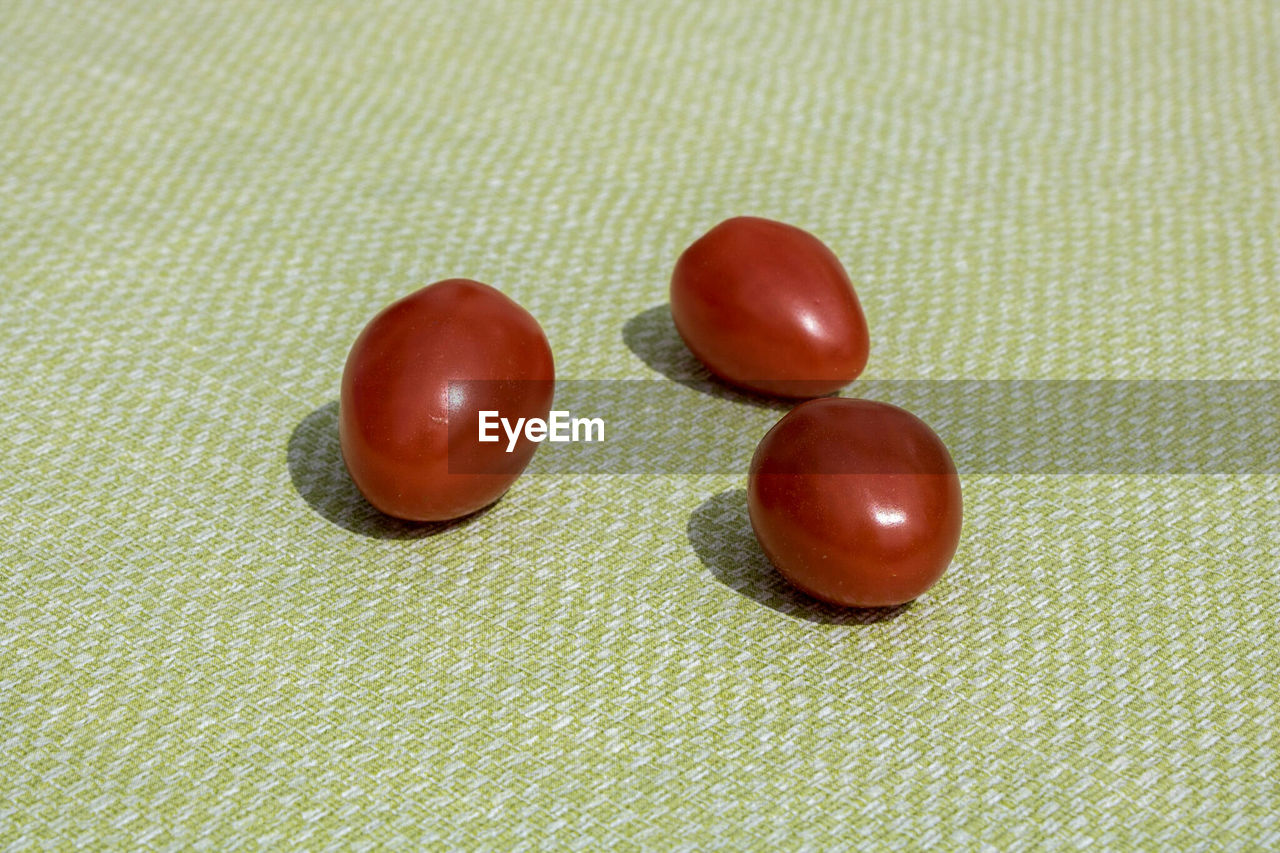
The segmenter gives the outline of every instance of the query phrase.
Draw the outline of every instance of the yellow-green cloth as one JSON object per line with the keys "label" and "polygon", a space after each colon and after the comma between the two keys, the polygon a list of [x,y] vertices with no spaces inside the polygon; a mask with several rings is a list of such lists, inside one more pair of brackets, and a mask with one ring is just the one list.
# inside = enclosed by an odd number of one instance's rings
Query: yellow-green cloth
{"label": "yellow-green cloth", "polygon": [[333,429],[342,361],[359,328],[384,304],[438,278],[465,276],[491,283],[525,305],[545,327],[563,378],[662,379],[633,332],[661,304],[677,253],[721,218],[748,213],[792,222],[822,237],[845,262],[869,317],[872,378],[1280,378],[1280,4],[1272,2],[471,2],[6,2],[0,4],[0,846],[12,847],[407,849],[902,847],[1249,849],[1280,845],[1280,487],[1276,473],[1177,476],[1017,473],[966,476],[963,542],[948,574],[913,606],[877,621],[810,606],[771,575],[747,527],[741,473],[528,476],[480,518],[432,534],[377,519],[341,476]]}

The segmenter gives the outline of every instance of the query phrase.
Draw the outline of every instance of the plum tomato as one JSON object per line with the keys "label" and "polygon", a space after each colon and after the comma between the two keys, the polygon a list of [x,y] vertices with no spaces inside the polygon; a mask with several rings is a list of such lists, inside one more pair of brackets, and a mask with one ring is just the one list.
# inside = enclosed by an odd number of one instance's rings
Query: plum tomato
{"label": "plum tomato", "polygon": [[748,507],[751,524],[766,556],[788,581],[810,595],[837,605],[863,607],[891,606],[911,601],[929,589],[946,570],[958,546],[962,517],[962,497],[958,475],[946,446],[924,422],[906,410],[880,402],[842,398],[823,398],[802,403],[782,418],[761,440],[752,460],[748,480]]}
{"label": "plum tomato", "polygon": [[740,217],[724,221],[690,245],[678,259],[670,284],[670,308],[676,328],[691,352],[722,380],[753,392],[792,398],[814,397],[832,393],[854,380],[866,366],[869,350],[868,325],[847,273],[833,252],[812,234],[790,225],[762,218]]}
{"label": "plum tomato", "polygon": [[341,384],[339,430],[343,459],[356,485],[374,507],[391,516],[417,521],[442,521],[470,514],[500,499],[524,469],[538,446],[523,436],[510,453],[506,441],[482,444],[477,441],[480,410],[494,410],[509,418],[547,418],[554,392],[554,367],[551,349],[540,325],[525,309],[493,287],[464,278],[433,283],[391,304],[375,316],[358,336],[347,358]]}

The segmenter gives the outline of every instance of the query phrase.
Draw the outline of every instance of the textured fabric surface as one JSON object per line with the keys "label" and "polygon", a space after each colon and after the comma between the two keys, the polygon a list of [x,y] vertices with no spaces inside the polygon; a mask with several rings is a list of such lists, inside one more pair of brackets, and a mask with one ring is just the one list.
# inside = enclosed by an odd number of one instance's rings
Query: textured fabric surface
{"label": "textured fabric surface", "polygon": [[661,379],[669,341],[655,320],[679,249],[723,217],[748,213],[790,221],[820,235],[847,264],[869,316],[872,378],[1278,378],[1280,311],[1280,5],[1272,2],[470,3],[48,3],[0,2],[0,843],[18,850],[93,844],[124,848],[621,847],[1105,847],[1249,849],[1280,846],[1279,489],[1275,472],[1206,476],[1043,475],[967,476],[964,537],[951,571],[915,604],[878,621],[807,604],[771,575],[746,526],[742,474],[529,476],[485,515],[440,531],[386,522],[356,499],[336,457],[335,402],[344,355],[363,323],[385,303],[439,277],[470,276],[500,287],[541,319],[565,378]]}

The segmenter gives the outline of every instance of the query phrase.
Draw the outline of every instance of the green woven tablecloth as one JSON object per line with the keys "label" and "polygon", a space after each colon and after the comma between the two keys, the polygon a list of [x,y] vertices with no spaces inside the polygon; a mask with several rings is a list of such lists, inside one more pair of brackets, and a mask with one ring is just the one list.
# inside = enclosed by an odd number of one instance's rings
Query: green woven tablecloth
{"label": "green woven tablecloth", "polygon": [[965,534],[950,572],[908,610],[879,621],[812,608],[770,575],[747,527],[740,472],[526,476],[486,515],[435,534],[381,521],[355,499],[335,457],[334,408],[344,356],[360,327],[383,304],[436,279],[464,275],[494,284],[540,318],[567,379],[661,379],[652,350],[670,271],[681,248],[723,217],[748,213],[789,221],[820,235],[847,264],[873,332],[869,379],[1280,378],[1280,4],[1268,2],[493,3],[8,3],[0,2],[0,844],[19,849],[103,844],[117,848],[632,847],[1273,847],[1280,845],[1280,580],[1280,480],[1274,472],[1184,475],[998,472],[965,476]]}

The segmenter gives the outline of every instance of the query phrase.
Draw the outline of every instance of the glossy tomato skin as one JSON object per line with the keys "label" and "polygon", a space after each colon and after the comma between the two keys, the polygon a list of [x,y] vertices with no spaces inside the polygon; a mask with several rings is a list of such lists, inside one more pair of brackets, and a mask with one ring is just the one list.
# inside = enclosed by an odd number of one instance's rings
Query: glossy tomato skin
{"label": "glossy tomato skin", "polygon": [[339,429],[343,458],[356,485],[374,507],[389,515],[416,521],[442,521],[470,514],[497,500],[511,486],[538,447],[523,437],[508,455],[506,437],[494,443],[478,443],[478,411],[495,409],[504,417],[548,417],[554,390],[554,366],[550,346],[538,322],[517,303],[490,286],[462,278],[431,284],[395,302],[376,315],[359,335],[347,358],[341,385]]}
{"label": "glossy tomato skin", "polygon": [[892,606],[911,601],[929,589],[946,570],[958,545],[963,515],[960,481],[949,453],[937,435],[922,421],[903,409],[880,402],[826,397],[802,403],[781,419],[760,442],[752,460],[748,483],[748,507],[752,527],[765,554],[786,579],[814,597],[839,605],[862,607]]}
{"label": "glossy tomato skin", "polygon": [[728,219],[691,244],[678,260],[670,285],[671,311],[676,328],[693,354],[723,380],[753,392],[802,399],[832,393],[854,380],[864,370],[870,350],[867,323],[847,273],[831,250],[810,233],[790,225],[753,216]]}

